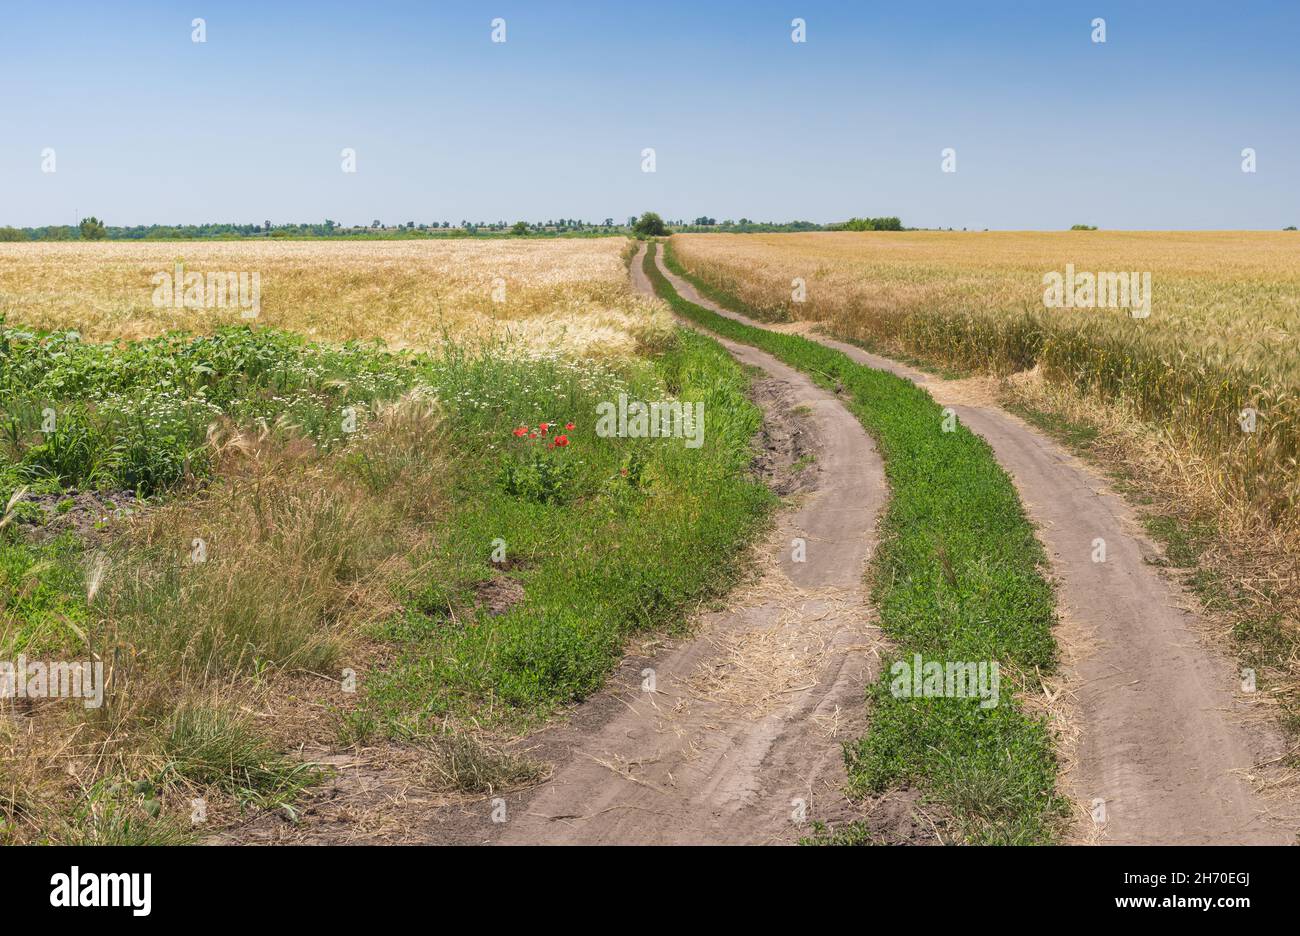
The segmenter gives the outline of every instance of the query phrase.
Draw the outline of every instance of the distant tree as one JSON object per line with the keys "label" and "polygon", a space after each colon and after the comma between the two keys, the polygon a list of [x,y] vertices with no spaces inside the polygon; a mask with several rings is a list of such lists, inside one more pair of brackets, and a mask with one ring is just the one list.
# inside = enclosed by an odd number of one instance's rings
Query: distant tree
{"label": "distant tree", "polygon": [[107,231],[104,223],[94,216],[82,220],[79,225],[80,231],[80,235],[83,240],[99,240],[107,238]]}
{"label": "distant tree", "polygon": [[645,212],[641,217],[633,222],[632,227],[635,234],[642,236],[666,236],[669,232],[661,217],[656,212]]}
{"label": "distant tree", "polygon": [[832,226],[831,230],[858,231],[901,231],[902,227],[900,219],[896,217],[860,218],[855,217],[842,224]]}

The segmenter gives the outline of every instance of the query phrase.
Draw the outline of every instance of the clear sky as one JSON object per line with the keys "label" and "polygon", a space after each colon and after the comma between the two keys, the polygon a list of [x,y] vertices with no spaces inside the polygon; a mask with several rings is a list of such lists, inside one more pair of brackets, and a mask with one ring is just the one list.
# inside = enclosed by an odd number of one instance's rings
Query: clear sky
{"label": "clear sky", "polygon": [[[1300,220],[1300,2],[1121,1],[952,2],[948,0],[664,2],[307,2],[223,0],[77,2],[0,0],[0,224],[43,226],[94,214],[111,224],[288,221],[399,222],[616,217],[655,209],[665,216],[830,221],[857,215],[898,215],[907,225],[1056,230],[1080,221],[1112,228],[1279,228]],[[956,173],[941,172],[941,150],[956,150]],[[494,17],[506,20],[506,43],[490,41]],[[1242,173],[1242,149],[1256,150],[1257,172]],[[357,151],[355,174],[340,170],[345,146]],[[206,19],[206,43],[191,41],[194,17]],[[807,42],[790,41],[795,17],[806,20]],[[1106,19],[1106,43],[1091,41],[1095,17]],[[641,171],[645,147],[655,149],[656,172]],[[41,172],[44,149],[54,149],[56,172]]]}

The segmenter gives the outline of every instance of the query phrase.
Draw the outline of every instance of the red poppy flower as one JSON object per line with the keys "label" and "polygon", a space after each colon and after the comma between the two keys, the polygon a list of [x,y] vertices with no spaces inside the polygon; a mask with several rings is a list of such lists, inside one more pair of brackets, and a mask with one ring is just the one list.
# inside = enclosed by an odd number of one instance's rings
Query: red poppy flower
{"label": "red poppy flower", "polygon": [[554,445],[561,447],[566,447],[569,443],[569,438],[565,435],[557,435],[554,441]]}

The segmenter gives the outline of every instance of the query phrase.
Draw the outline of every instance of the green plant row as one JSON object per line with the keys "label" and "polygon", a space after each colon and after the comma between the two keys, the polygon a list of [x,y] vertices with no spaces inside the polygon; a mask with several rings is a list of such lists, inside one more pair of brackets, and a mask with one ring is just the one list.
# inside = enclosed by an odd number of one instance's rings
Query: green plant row
{"label": "green plant row", "polygon": [[[1044,577],[1045,557],[1009,479],[984,441],[960,425],[945,432],[945,414],[927,393],[904,379],[854,363],[848,356],[803,337],[770,331],[724,317],[681,298],[655,265],[653,244],[644,266],[658,293],[681,315],[722,336],[761,348],[837,392],[878,444],[892,495],[871,570],[872,594],[882,627],[896,648],[883,662],[880,679],[870,688],[871,726],[866,736],[846,748],[851,786],[858,793],[877,793],[914,783],[948,810],[966,841],[985,843],[1043,843],[1051,840],[1066,806],[1057,794],[1052,734],[1043,720],[1024,712],[1012,693],[1035,691],[1056,665],[1053,593]],[[918,654],[924,662],[998,662],[1001,673],[1000,699],[995,707],[982,707],[980,698],[910,698],[892,690],[894,663],[912,663]],[[682,275],[668,255],[669,268]]]}

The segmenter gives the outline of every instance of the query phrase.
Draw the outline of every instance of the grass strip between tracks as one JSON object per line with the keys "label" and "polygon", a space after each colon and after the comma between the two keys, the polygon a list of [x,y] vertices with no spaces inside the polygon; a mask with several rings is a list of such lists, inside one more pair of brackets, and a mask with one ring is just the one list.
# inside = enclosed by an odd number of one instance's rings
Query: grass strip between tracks
{"label": "grass strip between tracks", "polygon": [[[1041,843],[1053,840],[1068,807],[1057,791],[1053,737],[1042,714],[1027,712],[1019,699],[1042,696],[1041,679],[1056,667],[1054,595],[1044,576],[1047,561],[1010,480],[983,439],[951,421],[927,393],[904,379],[857,364],[845,355],[806,338],[735,321],[683,299],[655,265],[652,243],[643,266],[658,294],[680,315],[723,337],[762,349],[837,393],[879,445],[892,494],[870,573],[873,600],[883,629],[895,646],[882,662],[881,676],[868,690],[872,721],[866,736],[845,746],[852,793],[866,795],[916,785],[949,813],[962,840],[983,843]],[[997,705],[986,707],[992,696],[956,698],[946,677],[951,664],[998,664]],[[868,824],[860,823],[819,839],[860,843],[879,840]],[[744,313],[738,301],[708,293],[726,307]],[[932,663],[941,665],[946,679],[935,681]],[[919,680],[911,674],[918,656],[923,661]],[[669,253],[665,258],[672,272],[683,275]]]}

